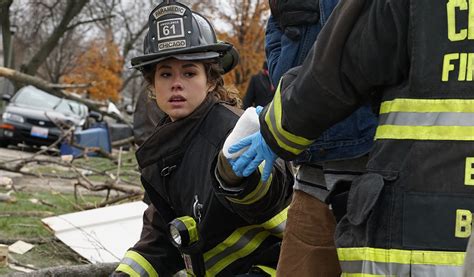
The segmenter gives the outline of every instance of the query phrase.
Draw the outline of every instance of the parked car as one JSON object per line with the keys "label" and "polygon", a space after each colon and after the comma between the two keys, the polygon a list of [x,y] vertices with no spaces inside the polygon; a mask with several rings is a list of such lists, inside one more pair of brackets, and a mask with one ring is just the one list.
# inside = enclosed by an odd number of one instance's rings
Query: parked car
{"label": "parked car", "polygon": [[0,146],[6,146],[10,144],[24,143],[30,145],[50,145],[60,137],[61,133],[61,128],[68,128],[68,126],[75,126],[75,131],[80,131],[85,127],[89,113],[87,106],[81,103],[67,99],[57,97],[44,91],[40,90],[33,86],[27,86],[22,88],[12,97],[4,95],[3,100],[9,102],[4,111],[2,117],[0,124]]}

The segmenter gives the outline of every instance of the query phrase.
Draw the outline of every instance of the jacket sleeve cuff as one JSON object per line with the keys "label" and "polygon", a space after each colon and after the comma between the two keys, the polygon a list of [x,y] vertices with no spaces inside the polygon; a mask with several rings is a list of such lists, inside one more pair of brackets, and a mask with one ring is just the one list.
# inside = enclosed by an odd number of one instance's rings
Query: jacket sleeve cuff
{"label": "jacket sleeve cuff", "polygon": [[232,204],[243,205],[247,206],[252,205],[265,197],[269,191],[272,183],[272,175],[270,175],[269,179],[265,182],[261,180],[261,175],[260,171],[263,170],[263,163],[255,172],[248,177],[242,179],[241,184],[237,187],[226,187],[216,169],[216,178],[219,185],[217,192],[223,196],[226,200]]}
{"label": "jacket sleeve cuff", "polygon": [[264,109],[259,115],[260,129],[261,133],[266,142],[275,154],[285,160],[292,160],[294,159],[314,142],[314,141],[292,133],[285,129],[284,124],[286,118],[294,119],[293,121],[297,120],[294,114],[290,114],[285,117],[283,103],[284,97],[282,93],[287,90],[293,89],[294,80],[302,67],[295,67],[288,71],[281,79],[276,91],[273,100]]}
{"label": "jacket sleeve cuff", "polygon": [[227,189],[235,188],[240,186],[241,185],[243,177],[240,177],[235,174],[230,164],[227,159],[224,155],[222,150],[221,150],[218,155],[216,167],[216,177],[221,184],[221,186]]}
{"label": "jacket sleeve cuff", "polygon": [[290,161],[296,158],[299,155],[297,155],[285,150],[279,146],[276,140],[270,130],[265,121],[265,116],[267,113],[269,108],[268,104],[261,113],[259,117],[260,127],[261,125],[260,131],[265,141],[272,151],[279,157],[285,160]]}

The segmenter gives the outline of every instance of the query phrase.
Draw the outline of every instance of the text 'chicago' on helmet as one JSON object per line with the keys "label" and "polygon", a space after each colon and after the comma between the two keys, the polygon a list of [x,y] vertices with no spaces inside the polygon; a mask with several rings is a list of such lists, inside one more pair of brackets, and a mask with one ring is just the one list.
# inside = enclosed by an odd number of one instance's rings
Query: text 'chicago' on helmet
{"label": "text 'chicago' on helmet", "polygon": [[239,58],[239,54],[232,44],[224,42],[218,42],[216,36],[214,29],[208,20],[197,12],[193,12],[185,5],[176,1],[171,0],[167,0],[155,7],[150,14],[148,22],[148,32],[145,37],[144,42],[144,55],[132,58],[131,63],[133,68],[143,70],[145,66],[154,64],[165,59],[174,58],[181,60],[196,60],[217,59],[221,65],[224,73],[228,72],[238,64]]}

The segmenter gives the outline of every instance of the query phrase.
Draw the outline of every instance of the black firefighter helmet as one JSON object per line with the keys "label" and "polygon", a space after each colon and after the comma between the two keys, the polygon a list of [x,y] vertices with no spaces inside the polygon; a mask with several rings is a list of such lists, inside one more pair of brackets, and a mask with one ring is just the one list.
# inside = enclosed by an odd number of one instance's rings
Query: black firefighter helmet
{"label": "black firefighter helmet", "polygon": [[143,70],[147,65],[151,65],[168,58],[175,58],[181,60],[194,60],[217,59],[221,65],[224,73],[227,73],[237,65],[239,60],[239,54],[232,44],[223,42],[218,42],[213,28],[207,19],[198,13],[192,11],[186,6],[174,0],[166,0],[154,8],[150,14],[148,24],[148,32],[145,37],[144,44],[144,55],[132,58],[131,63],[133,68]]}

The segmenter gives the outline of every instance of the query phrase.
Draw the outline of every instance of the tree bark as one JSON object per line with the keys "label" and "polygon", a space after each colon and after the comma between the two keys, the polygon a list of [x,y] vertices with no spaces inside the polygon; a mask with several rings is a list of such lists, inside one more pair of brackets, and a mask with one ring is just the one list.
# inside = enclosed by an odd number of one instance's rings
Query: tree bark
{"label": "tree bark", "polygon": [[11,3],[12,5],[13,0],[0,0],[0,24],[2,28],[3,50],[4,66],[11,66],[10,56],[9,54],[11,50],[11,40],[12,38],[10,30],[10,25],[9,10]]}
{"label": "tree bark", "polygon": [[42,269],[34,272],[28,273],[16,273],[5,275],[11,277],[20,277],[25,276],[32,277],[55,276],[79,277],[86,276],[94,276],[99,277],[103,276],[105,277],[110,275],[115,269],[118,265],[118,263],[102,263],[100,264],[92,264],[73,266],[63,266],[47,268]]}
{"label": "tree bark", "polygon": [[70,85],[65,85],[53,84],[46,81],[38,77],[32,76],[28,74],[22,73],[15,70],[3,67],[0,67],[0,77],[4,77],[13,81],[25,84],[32,85],[40,89],[50,93],[61,98],[65,98],[69,99],[85,104],[90,109],[115,119],[119,122],[130,124],[121,117],[113,113],[109,113],[105,112],[100,109],[101,107],[105,107],[105,105],[91,100],[81,98],[72,94],[66,93],[59,88],[66,88]]}

